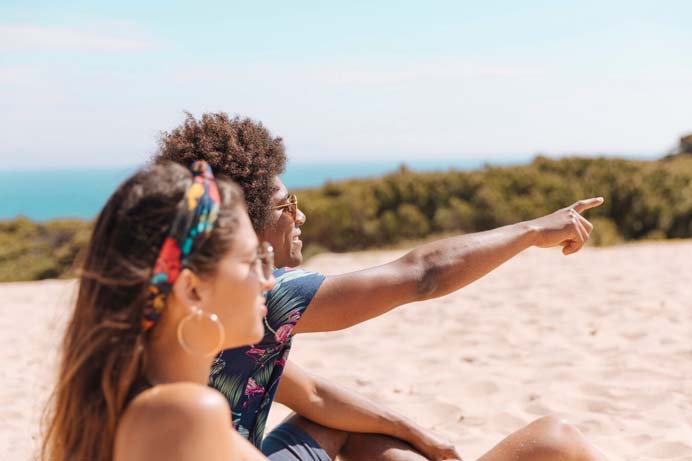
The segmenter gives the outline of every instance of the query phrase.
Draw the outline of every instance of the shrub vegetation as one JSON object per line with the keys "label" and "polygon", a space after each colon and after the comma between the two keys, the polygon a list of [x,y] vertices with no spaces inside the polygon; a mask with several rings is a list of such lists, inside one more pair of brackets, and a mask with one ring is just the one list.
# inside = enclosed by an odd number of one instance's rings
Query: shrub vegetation
{"label": "shrub vegetation", "polygon": [[[540,216],[569,205],[581,198],[605,196],[605,205],[587,212],[586,217],[596,225],[590,244],[603,245],[647,239],[692,238],[692,155],[681,153],[656,161],[640,161],[606,158],[565,158],[557,160],[537,156],[529,165],[508,167],[486,167],[480,170],[415,173],[403,166],[398,171],[379,178],[328,183],[319,188],[299,190],[301,208],[308,217],[303,233],[306,256],[323,251],[347,251],[394,245],[432,236],[476,232]],[[19,218],[0,223],[0,281],[27,280],[69,276],[74,273],[75,260],[89,238],[90,224],[84,221],[62,220],[40,223]]]}
{"label": "shrub vegetation", "polygon": [[23,217],[19,217],[9,221],[0,221],[0,282],[11,281],[34,280],[67,277],[74,275],[74,269],[80,253],[85,247],[91,234],[91,223],[80,220],[55,220],[42,223],[38,223]]}
{"label": "shrub vegetation", "polygon": [[605,196],[605,205],[588,212],[587,216],[596,226],[592,239],[594,245],[610,245],[618,242],[653,238],[692,238],[692,157],[678,154],[659,161],[641,161],[601,158],[566,158],[555,160],[537,156],[529,166],[491,167],[469,172],[453,171],[429,173],[414,173],[405,168],[381,178],[330,183],[320,188],[299,191],[301,207],[309,218],[303,232],[305,242],[333,251],[347,251],[395,244],[400,241],[426,238],[429,234],[476,232],[540,216],[568,205],[581,198]]}

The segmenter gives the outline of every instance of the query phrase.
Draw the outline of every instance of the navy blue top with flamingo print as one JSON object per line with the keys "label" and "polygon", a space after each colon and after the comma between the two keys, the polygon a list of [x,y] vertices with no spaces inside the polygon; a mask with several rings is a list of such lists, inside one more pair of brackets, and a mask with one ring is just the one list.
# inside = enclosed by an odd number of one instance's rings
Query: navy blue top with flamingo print
{"label": "navy blue top with flamingo print", "polygon": [[265,334],[260,344],[223,351],[215,360],[210,375],[209,384],[226,396],[231,407],[233,427],[259,449],[261,444],[268,414],[285,364],[290,350],[295,326],[326,277],[320,274],[299,269],[292,270],[284,268],[273,271],[277,283],[266,296],[268,312],[265,321]]}

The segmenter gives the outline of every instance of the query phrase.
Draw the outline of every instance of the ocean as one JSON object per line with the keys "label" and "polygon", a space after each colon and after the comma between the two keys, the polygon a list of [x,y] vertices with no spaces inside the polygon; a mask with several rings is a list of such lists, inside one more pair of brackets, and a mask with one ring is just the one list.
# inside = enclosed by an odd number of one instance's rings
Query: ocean
{"label": "ocean", "polygon": [[[42,221],[57,218],[75,218],[90,219],[94,218],[115,188],[126,178],[136,170],[136,166],[124,167],[69,169],[0,170],[0,220],[9,219],[22,215],[34,220]],[[416,171],[439,171],[451,169],[468,170],[480,168],[485,164],[508,165],[530,162],[530,156],[521,158],[515,157],[500,159],[470,159],[430,160],[332,163],[289,163],[282,179],[289,189],[317,187],[328,181],[379,176],[397,170],[403,162],[409,168]]]}

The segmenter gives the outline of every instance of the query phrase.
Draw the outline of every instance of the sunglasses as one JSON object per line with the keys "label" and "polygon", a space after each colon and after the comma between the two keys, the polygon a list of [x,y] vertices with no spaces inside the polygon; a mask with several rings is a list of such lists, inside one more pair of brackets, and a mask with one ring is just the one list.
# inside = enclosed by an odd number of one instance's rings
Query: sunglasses
{"label": "sunglasses", "polygon": [[296,194],[290,194],[287,199],[287,203],[272,207],[272,210],[278,210],[287,211],[292,217],[294,221],[297,219],[298,204],[298,200]]}

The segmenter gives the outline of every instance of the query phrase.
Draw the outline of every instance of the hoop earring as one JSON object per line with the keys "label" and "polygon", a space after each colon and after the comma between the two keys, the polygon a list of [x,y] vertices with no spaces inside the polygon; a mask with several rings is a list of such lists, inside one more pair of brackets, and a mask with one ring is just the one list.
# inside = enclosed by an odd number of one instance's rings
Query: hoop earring
{"label": "hoop earring", "polygon": [[[217,315],[213,313],[209,313],[200,309],[195,307],[191,313],[187,315],[178,323],[177,332],[177,338],[180,345],[184,351],[192,355],[196,356],[211,357],[215,355],[222,349],[225,338],[225,330]],[[200,352],[191,347],[185,339],[184,330],[189,321],[193,321],[196,323],[200,324],[206,319],[211,322],[216,328],[218,335],[218,341],[212,350]]]}

